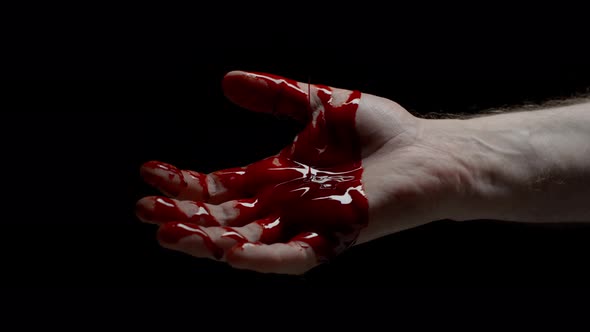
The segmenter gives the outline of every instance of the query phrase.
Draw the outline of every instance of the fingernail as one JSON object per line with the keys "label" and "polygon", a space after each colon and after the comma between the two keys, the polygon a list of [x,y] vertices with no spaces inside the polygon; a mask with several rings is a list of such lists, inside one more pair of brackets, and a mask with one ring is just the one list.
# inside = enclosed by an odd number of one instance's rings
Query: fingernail
{"label": "fingernail", "polygon": [[188,185],[183,176],[182,171],[172,165],[157,161],[149,161],[141,166],[140,173],[145,182],[172,196],[176,196],[185,189]]}

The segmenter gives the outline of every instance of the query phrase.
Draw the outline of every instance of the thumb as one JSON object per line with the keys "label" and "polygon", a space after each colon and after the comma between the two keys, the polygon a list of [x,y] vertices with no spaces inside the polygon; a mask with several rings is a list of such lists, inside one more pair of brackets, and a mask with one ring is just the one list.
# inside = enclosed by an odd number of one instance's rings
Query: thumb
{"label": "thumb", "polygon": [[311,117],[312,111],[310,107],[308,90],[312,87],[305,83],[298,82],[294,80],[270,74],[238,71],[233,71],[226,74],[222,82],[222,86],[225,96],[234,103],[251,111],[285,115],[303,122],[307,122]]}

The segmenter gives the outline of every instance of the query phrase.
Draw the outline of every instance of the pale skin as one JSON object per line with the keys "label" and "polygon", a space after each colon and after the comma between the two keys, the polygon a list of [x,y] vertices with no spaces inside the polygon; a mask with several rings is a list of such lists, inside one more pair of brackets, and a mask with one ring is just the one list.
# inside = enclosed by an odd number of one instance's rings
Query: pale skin
{"label": "pale skin", "polygon": [[[369,206],[369,223],[360,233],[356,244],[361,244],[390,234],[438,220],[447,219],[459,221],[487,219],[521,222],[590,222],[590,102],[584,101],[573,105],[460,120],[423,119],[414,116],[396,102],[363,92],[356,115],[356,129],[361,141],[364,172],[362,181]],[[319,264],[312,248],[296,242],[244,246],[237,254],[223,256],[222,260],[234,267],[268,273],[302,274]],[[215,174],[207,176],[210,197],[206,202],[212,215],[224,226],[231,226],[236,216],[235,201],[224,196],[225,188],[215,181]],[[189,203],[204,198],[202,186],[184,171],[189,187],[174,197],[180,208],[190,215],[195,206]],[[203,258],[213,258],[200,236],[190,236],[175,244],[162,244],[168,248]],[[211,225],[203,229],[217,246],[227,250],[235,245],[235,240],[222,236],[227,230]],[[251,242],[257,242],[261,231],[259,224],[252,223],[234,228]],[[311,92],[311,107],[319,107],[315,95],[318,88],[302,83],[297,83],[301,90]],[[344,102],[351,92],[343,89],[334,89],[333,103]],[[146,197],[137,204],[149,209],[154,197]],[[255,109],[263,112],[277,112],[277,107],[271,109]],[[288,105],[290,100],[279,100],[277,104]],[[247,75],[243,72],[231,72],[226,75]],[[143,217],[144,222],[162,223],[158,220],[147,220]]]}

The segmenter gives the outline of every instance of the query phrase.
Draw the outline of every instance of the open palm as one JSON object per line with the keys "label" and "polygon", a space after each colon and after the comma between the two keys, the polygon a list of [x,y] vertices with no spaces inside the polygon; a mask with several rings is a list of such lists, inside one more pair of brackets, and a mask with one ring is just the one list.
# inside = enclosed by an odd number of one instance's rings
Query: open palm
{"label": "open palm", "polygon": [[247,166],[203,174],[192,171],[185,171],[161,162],[148,162],[142,166],[141,173],[145,180],[169,197],[152,196],[141,199],[137,205],[137,214],[143,221],[160,224],[158,239],[163,246],[199,257],[213,258],[225,261],[234,267],[266,272],[298,274],[306,271],[353,245],[446,216],[442,204],[451,197],[462,171],[444,149],[444,144],[432,143],[424,133],[422,120],[415,117],[390,100],[358,92],[302,83],[269,74],[231,72],[224,77],[223,86],[226,96],[238,105],[253,111],[286,115],[307,125],[291,144],[275,155]]}

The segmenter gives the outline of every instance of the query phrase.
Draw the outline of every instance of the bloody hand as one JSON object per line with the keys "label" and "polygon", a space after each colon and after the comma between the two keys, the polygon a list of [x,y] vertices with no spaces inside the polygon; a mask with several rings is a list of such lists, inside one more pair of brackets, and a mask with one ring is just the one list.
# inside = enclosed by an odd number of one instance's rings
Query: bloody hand
{"label": "bloody hand", "polygon": [[199,257],[213,258],[224,261],[235,267],[265,272],[299,274],[340,253],[350,246],[431,221],[451,217],[461,211],[468,181],[473,176],[469,172],[469,160],[463,160],[447,137],[454,142],[453,135],[441,136],[438,124],[414,117],[399,105],[387,99],[359,92],[302,83],[268,74],[230,72],[223,80],[224,95],[237,104],[253,111],[285,115],[306,124],[292,143],[277,154],[245,167],[229,169],[206,174],[181,170],[162,162],[148,162],[142,166],[141,173],[145,180],[169,197],[145,197],[137,203],[137,214],[142,221],[160,224],[158,239],[163,246]]}

